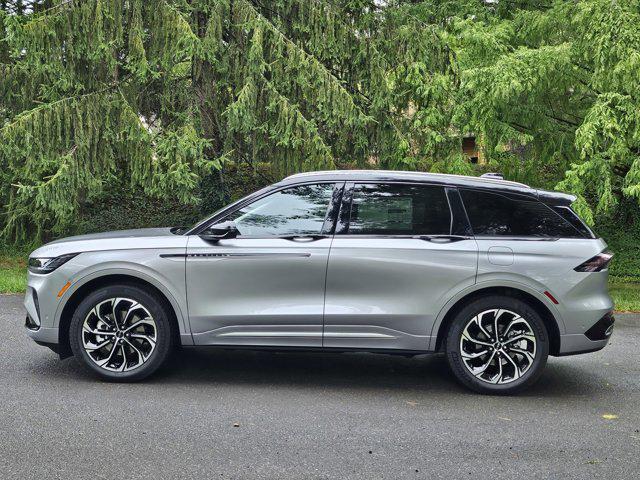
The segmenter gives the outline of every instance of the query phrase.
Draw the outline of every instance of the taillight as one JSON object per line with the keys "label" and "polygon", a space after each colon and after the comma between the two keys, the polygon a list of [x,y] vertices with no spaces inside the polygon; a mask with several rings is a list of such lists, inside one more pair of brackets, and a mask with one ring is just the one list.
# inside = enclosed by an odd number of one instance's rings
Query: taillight
{"label": "taillight", "polygon": [[607,250],[606,250],[591,258],[586,261],[580,265],[574,268],[575,271],[582,272],[598,272],[606,268],[609,264],[613,256],[613,253]]}

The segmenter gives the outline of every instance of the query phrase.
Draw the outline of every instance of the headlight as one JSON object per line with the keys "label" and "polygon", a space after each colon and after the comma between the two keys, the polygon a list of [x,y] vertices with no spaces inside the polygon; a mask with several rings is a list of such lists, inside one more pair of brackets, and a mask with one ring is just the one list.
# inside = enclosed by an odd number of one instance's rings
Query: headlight
{"label": "headlight", "polygon": [[28,268],[30,272],[38,274],[46,274],[55,270],[79,254],[80,253],[72,253],[54,257],[39,257],[41,258],[30,257],[28,263]]}

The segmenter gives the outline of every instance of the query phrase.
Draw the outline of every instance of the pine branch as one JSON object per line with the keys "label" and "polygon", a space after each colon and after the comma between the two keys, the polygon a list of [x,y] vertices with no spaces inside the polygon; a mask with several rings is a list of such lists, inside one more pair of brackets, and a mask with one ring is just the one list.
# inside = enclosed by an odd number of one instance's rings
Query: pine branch
{"label": "pine branch", "polygon": [[295,42],[289,38],[278,29],[265,17],[247,0],[235,0],[240,4],[244,5],[250,13],[257,20],[282,42],[290,46],[300,53],[307,61],[311,62],[316,69],[324,73],[341,94],[342,100],[345,101],[364,118],[369,117],[355,103],[351,95],[347,90],[340,79],[315,57],[309,54]]}
{"label": "pine branch", "polygon": [[0,127],[0,132],[17,124],[23,120],[23,119],[36,114],[42,110],[55,107],[56,105],[68,102],[76,101],[90,96],[102,94],[111,90],[117,89],[120,93],[122,95],[120,88],[121,84],[126,82],[132,75],[128,75],[123,77],[117,82],[109,85],[99,90],[82,94],[70,96],[51,102],[43,103],[32,109],[22,113],[17,116],[14,121]]}
{"label": "pine branch", "polygon": [[58,105],[66,102],[70,102],[94,95],[102,93],[107,90],[103,90],[79,95],[66,97],[49,103],[44,103],[30,110],[20,114],[11,122],[0,127],[0,134],[4,131],[8,130],[21,123],[26,119],[41,112],[42,110],[51,109]]}
{"label": "pine branch", "polygon": [[325,156],[330,164],[335,164],[333,156],[329,147],[322,138],[318,132],[316,124],[305,117],[297,106],[293,104],[284,96],[280,94],[274,85],[265,78],[261,77],[264,83],[267,91],[276,97],[277,101],[285,106],[285,110],[292,111],[297,120],[301,122],[304,127],[304,133],[317,141],[320,145],[320,153]]}
{"label": "pine branch", "polygon": [[[342,83],[349,94],[353,95],[357,95],[363,99],[367,104],[371,105],[372,101],[369,96],[355,86],[350,84],[340,77],[343,75],[333,67],[329,65],[319,62],[329,72],[334,76],[337,81]],[[290,29],[293,29],[293,21],[289,18],[285,17],[279,12],[267,6],[258,0],[249,0],[254,4],[261,9],[269,12],[288,25]],[[368,56],[369,59],[374,58],[380,62],[384,59],[375,45],[369,43],[366,47],[372,51]],[[341,17],[336,15],[334,20],[340,23],[344,27],[349,28],[349,26]],[[302,45],[295,44],[310,57],[315,58],[314,55],[307,51]],[[318,0],[307,0],[323,7],[326,4]],[[348,41],[353,41],[362,42],[359,37],[355,36]],[[382,65],[374,65],[379,69],[385,70]]]}

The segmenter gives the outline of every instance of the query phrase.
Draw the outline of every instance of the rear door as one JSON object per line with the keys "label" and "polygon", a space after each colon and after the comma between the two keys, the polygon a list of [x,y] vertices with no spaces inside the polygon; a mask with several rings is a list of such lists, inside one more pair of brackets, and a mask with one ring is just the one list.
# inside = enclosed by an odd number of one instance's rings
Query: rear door
{"label": "rear door", "polygon": [[190,236],[187,250],[186,279],[190,323],[195,344],[200,345],[232,344],[237,345],[300,346],[319,347],[322,342],[322,322],[327,261],[342,184],[320,183],[292,186],[268,194],[246,205],[241,205],[218,222],[234,221],[239,231],[239,237],[210,242],[196,235]]}
{"label": "rear door", "polygon": [[428,348],[433,323],[439,311],[453,294],[474,283],[477,266],[477,245],[471,234],[457,190],[437,185],[394,183],[354,183],[346,186],[328,264],[323,343],[324,347],[424,350]]}

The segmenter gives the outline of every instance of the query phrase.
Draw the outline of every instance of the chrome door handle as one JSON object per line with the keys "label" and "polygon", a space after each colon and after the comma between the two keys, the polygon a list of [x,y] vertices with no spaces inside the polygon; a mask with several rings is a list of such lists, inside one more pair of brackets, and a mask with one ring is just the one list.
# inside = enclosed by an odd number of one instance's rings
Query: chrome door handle
{"label": "chrome door handle", "polygon": [[316,241],[321,239],[328,238],[328,236],[326,235],[292,235],[288,236],[279,237],[281,238],[292,241],[305,243],[310,242]]}
{"label": "chrome door handle", "polygon": [[420,235],[413,237],[418,239],[435,243],[450,243],[470,239],[471,237],[459,235]]}

